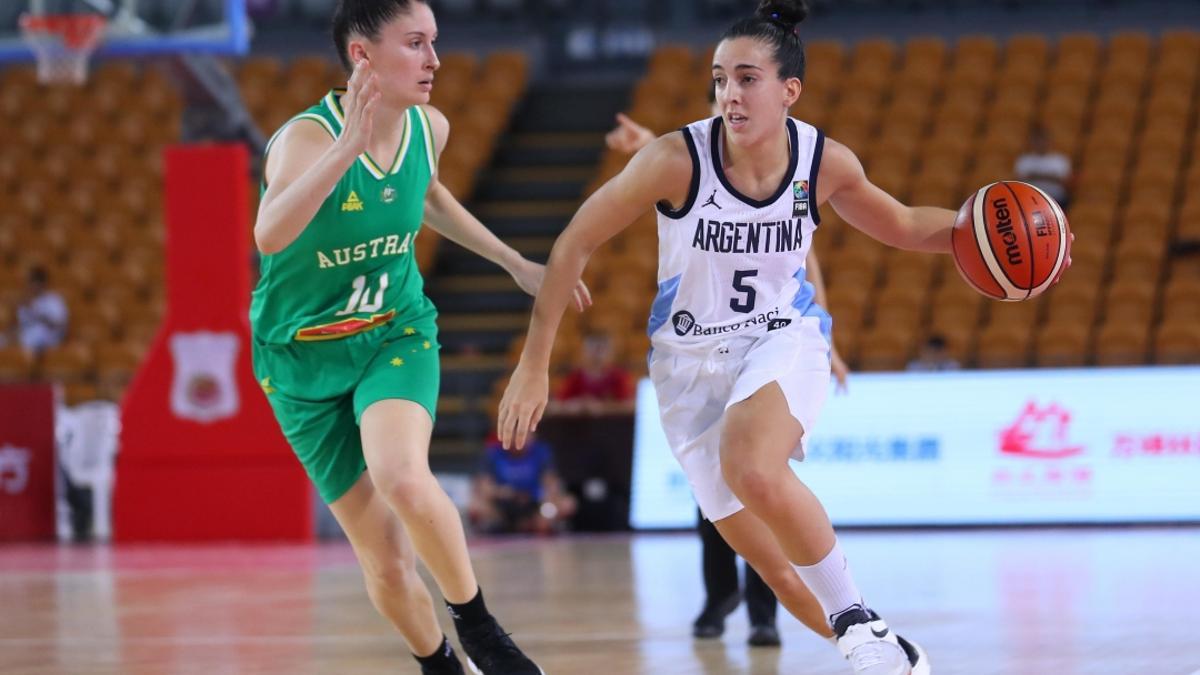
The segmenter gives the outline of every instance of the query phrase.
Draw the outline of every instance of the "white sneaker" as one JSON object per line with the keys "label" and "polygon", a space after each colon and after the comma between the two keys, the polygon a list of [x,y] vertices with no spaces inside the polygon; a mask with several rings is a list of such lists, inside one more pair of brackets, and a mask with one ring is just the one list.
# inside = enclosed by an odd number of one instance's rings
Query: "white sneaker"
{"label": "white sneaker", "polygon": [[855,675],[930,675],[929,659],[918,645],[897,636],[876,613],[862,608],[853,608],[839,614],[834,625],[838,648],[849,662]]}

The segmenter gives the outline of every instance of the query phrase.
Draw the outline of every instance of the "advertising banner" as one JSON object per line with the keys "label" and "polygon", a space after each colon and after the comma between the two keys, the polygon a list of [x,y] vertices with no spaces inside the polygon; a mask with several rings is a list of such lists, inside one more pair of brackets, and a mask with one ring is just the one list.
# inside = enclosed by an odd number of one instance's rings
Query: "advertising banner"
{"label": "advertising banner", "polygon": [[[919,525],[1200,521],[1200,367],[1165,367],[854,374],[846,394],[831,394],[809,442],[805,461],[791,466],[822,501],[835,525]],[[695,507],[686,478],[671,454],[662,431],[652,384],[644,380],[639,386],[635,440],[631,523],[634,528],[680,528],[694,525]]]}

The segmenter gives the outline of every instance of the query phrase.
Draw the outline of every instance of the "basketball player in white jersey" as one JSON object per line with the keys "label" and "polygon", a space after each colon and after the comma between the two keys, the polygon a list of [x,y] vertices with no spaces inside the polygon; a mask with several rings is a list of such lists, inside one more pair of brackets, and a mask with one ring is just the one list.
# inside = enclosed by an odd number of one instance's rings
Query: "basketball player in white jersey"
{"label": "basketball player in white jersey", "polygon": [[650,375],[656,387],[665,433],[704,513],[739,554],[753,565],[790,612],[802,619],[817,610],[855,672],[864,675],[929,674],[929,659],[919,647],[898,637],[862,599],[823,506],[787,465],[790,458],[803,458],[805,432],[812,429],[829,387],[830,316],[814,302],[803,264],[823,208],[831,206],[851,225],[887,244],[906,250],[949,253],[955,212],[941,208],[905,206],[868,181],[855,153],[809,125],[786,116],[802,89],[805,56],[796,25],[808,14],[802,0],[762,2],[755,16],[738,22],[725,33],[714,54],[713,79],[721,115],[659,138],[640,151],[623,170],[588,199],[553,247],[545,282],[538,293],[523,354],[501,403],[498,431],[505,446],[521,446],[542,415],[548,395],[548,363],[558,323],[591,252],[652,206],[657,206],[660,243],[659,294],[652,307]]}

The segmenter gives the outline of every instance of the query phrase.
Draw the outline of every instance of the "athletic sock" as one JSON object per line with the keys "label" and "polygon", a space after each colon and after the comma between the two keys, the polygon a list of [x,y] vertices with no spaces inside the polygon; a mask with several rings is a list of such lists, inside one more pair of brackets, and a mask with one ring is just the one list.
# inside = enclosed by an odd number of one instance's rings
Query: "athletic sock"
{"label": "athletic sock", "polygon": [[423,666],[439,666],[458,663],[457,658],[452,647],[445,636],[443,634],[443,640],[437,649],[429,655],[425,656],[418,656],[414,654],[414,658]]}
{"label": "athletic sock", "polygon": [[454,621],[456,628],[460,633],[463,629],[477,626],[490,618],[490,614],[485,605],[481,589],[479,589],[475,597],[465,603],[457,604],[447,602],[447,607]]}
{"label": "athletic sock", "polygon": [[862,597],[848,569],[848,563],[836,540],[833,549],[819,562],[810,566],[793,565],[800,577],[817,599],[832,625],[838,615],[851,608],[864,606]]}

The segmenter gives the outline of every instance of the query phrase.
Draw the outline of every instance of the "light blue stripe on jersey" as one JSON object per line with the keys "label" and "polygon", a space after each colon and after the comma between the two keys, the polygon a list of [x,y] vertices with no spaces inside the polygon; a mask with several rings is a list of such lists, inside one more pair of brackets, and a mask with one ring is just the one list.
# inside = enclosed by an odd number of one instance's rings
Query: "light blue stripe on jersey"
{"label": "light blue stripe on jersey", "polygon": [[800,311],[802,316],[819,318],[821,333],[832,346],[832,317],[826,310],[814,302],[815,294],[815,288],[806,278],[806,269],[802,266],[793,276],[800,283],[800,287],[792,301],[792,307]]}
{"label": "light blue stripe on jersey", "polygon": [[677,293],[682,274],[660,282],[657,295],[652,305],[647,334],[652,337],[667,321]]}

